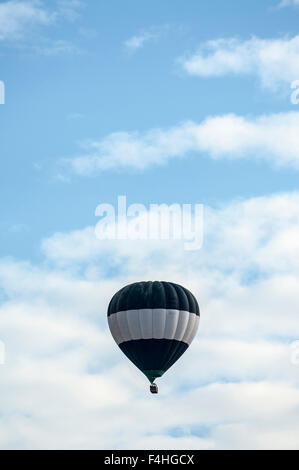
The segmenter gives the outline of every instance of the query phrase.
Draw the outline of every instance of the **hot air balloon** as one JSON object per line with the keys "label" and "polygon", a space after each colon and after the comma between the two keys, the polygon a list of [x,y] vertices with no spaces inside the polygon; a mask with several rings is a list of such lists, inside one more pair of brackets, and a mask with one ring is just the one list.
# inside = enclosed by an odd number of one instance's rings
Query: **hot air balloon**
{"label": "hot air balloon", "polygon": [[198,328],[200,312],[197,301],[191,292],[182,286],[169,282],[159,281],[136,282],[126,286],[116,293],[111,300],[108,309],[108,322],[111,333],[115,341],[122,351],[146,376],[150,382],[150,391],[158,394],[158,388],[154,381],[160,377],[179,359],[189,346],[194,338]]}

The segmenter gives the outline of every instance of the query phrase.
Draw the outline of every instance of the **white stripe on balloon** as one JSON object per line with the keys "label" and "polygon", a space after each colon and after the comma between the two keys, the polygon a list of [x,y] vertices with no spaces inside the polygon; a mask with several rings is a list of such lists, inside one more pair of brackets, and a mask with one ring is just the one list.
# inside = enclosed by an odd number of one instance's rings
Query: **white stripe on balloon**
{"label": "white stripe on balloon", "polygon": [[190,345],[194,338],[198,329],[199,323],[199,316],[193,313],[187,311],[170,309],[140,309],[119,312],[109,315],[108,320],[110,330],[113,337],[118,345],[124,342],[132,340],[149,339],[172,339],[185,342],[186,344]]}

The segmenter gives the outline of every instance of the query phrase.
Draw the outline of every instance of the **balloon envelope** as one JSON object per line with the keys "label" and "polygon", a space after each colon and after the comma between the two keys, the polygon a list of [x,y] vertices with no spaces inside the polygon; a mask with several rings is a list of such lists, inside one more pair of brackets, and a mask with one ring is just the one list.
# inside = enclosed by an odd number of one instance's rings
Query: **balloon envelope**
{"label": "balloon envelope", "polygon": [[192,293],[182,286],[170,282],[158,281],[149,281],[131,284],[123,288],[114,295],[108,307],[108,322],[111,333],[115,341],[126,356],[147,376],[152,384],[157,377],[162,376],[181,356],[191,343],[198,329],[200,314],[198,304]]}

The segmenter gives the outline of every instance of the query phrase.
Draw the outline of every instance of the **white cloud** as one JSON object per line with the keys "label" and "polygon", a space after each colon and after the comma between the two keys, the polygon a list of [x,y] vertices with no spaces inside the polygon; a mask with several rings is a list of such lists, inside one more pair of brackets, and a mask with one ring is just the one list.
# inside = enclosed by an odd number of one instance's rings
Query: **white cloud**
{"label": "white cloud", "polygon": [[34,46],[33,49],[38,54],[51,57],[51,56],[55,56],[63,54],[79,54],[83,51],[81,49],[69,41],[63,40],[54,40],[52,41],[48,41],[42,45]]}
{"label": "white cloud", "polygon": [[190,121],[178,125],[169,129],[153,129],[144,133],[132,132],[117,132],[110,134],[99,141],[88,142],[85,146],[87,150],[85,154],[71,159],[66,159],[63,163],[75,173],[81,175],[90,175],[99,171],[116,168],[130,167],[142,170],[152,165],[163,165],[173,158],[181,158],[192,152],[205,154],[213,158],[243,158],[264,159],[278,166],[289,166],[299,168],[299,112],[289,112],[279,114],[267,115],[254,118],[246,118],[232,114],[208,118],[200,124]]}
{"label": "white cloud", "polygon": [[74,113],[70,113],[67,115],[67,119],[69,120],[73,120],[82,119],[86,116],[84,114],[76,112],[72,112]]}
{"label": "white cloud", "polygon": [[38,0],[30,0],[26,1],[18,0],[10,0],[0,4],[0,41],[9,41],[11,45],[17,45],[22,39],[22,47],[39,53],[45,55],[55,55],[63,53],[76,53],[80,50],[74,45],[68,41],[61,39],[52,40],[39,34],[37,41],[34,34],[43,27],[54,25],[58,26],[61,21],[74,21],[79,15],[79,11],[84,5],[80,0],[59,0],[52,5],[50,10],[44,1]]}
{"label": "white cloud", "polygon": [[161,37],[162,34],[169,30],[169,25],[165,25],[157,27],[151,27],[150,29],[143,31],[138,34],[131,37],[125,41],[124,40],[124,45],[127,51],[131,53],[135,53],[140,49],[144,47],[145,43],[156,40]]}
{"label": "white cloud", "polygon": [[299,6],[299,0],[283,0],[279,3],[278,8],[282,8],[290,6]]}
{"label": "white cloud", "polygon": [[223,76],[228,74],[243,75],[256,75],[260,80],[263,86],[272,89],[276,89],[280,86],[285,84],[289,87],[292,81],[296,80],[299,76],[299,35],[292,38],[268,39],[262,39],[255,37],[244,41],[234,38],[213,40],[203,43],[195,54],[178,60],[187,73],[191,75],[196,75],[204,77],[218,76]]}
{"label": "white cloud", "polygon": [[58,0],[57,5],[57,10],[59,15],[64,18],[70,21],[74,21],[75,20],[79,17],[80,13],[79,13],[81,9],[85,6],[84,5],[83,1],[79,0]]}
{"label": "white cloud", "polygon": [[[96,240],[91,228],[70,233],[58,234],[44,241],[42,247],[46,260],[40,266],[3,259],[0,264],[0,281],[4,295],[0,308],[0,332],[6,347],[6,363],[1,368],[0,410],[3,422],[0,434],[0,448],[83,448],[213,449],[248,448],[298,449],[299,419],[298,368],[290,363],[290,343],[299,337],[298,313],[299,263],[297,255],[299,235],[299,193],[290,193],[236,202],[218,209],[206,209],[204,248],[196,254],[184,252],[181,243],[113,242]],[[109,335],[106,319],[106,309],[111,295],[124,284],[137,279],[153,279],[162,278],[182,283],[195,292],[200,302],[202,317],[198,336],[184,356],[160,381],[160,394],[157,399],[149,394],[146,379],[119,351]],[[105,267],[121,267],[108,276]]]}
{"label": "white cloud", "polygon": [[7,39],[13,39],[21,37],[26,29],[26,28],[30,28],[35,25],[47,25],[53,22],[56,17],[55,13],[52,13],[42,7],[41,3],[37,1],[24,1],[12,0],[0,4],[0,40]]}
{"label": "white cloud", "polygon": [[[246,201],[233,203],[219,210],[205,208],[203,249],[196,252],[184,252],[184,242],[174,240],[160,241],[112,240],[97,240],[94,226],[68,233],[58,233],[43,241],[42,250],[48,259],[62,266],[71,266],[83,262],[102,265],[103,275],[113,269],[126,279],[133,282],[136,278],[145,277],[152,280],[159,271],[159,276],[176,280],[184,284],[186,280],[186,272],[190,274],[191,290],[197,291],[200,284],[202,293],[211,299],[216,317],[211,319],[211,329],[232,332],[238,327],[243,332],[252,332],[257,336],[256,327],[257,323],[262,334],[274,334],[279,323],[280,333],[290,335],[297,330],[297,321],[296,292],[299,287],[299,260],[298,256],[299,224],[298,210],[299,200],[298,193],[261,198],[256,198]],[[228,324],[222,319],[222,311],[230,311],[235,320]],[[280,311],[287,306],[289,313],[289,321],[285,323]],[[243,304],[244,318],[238,310],[239,303]],[[276,292],[275,300],[272,301],[272,291]],[[199,282],[192,277],[195,271]],[[250,287],[246,286],[249,278]],[[219,295],[221,302],[217,303]],[[255,313],[250,314],[251,308]]]}
{"label": "white cloud", "polygon": [[149,41],[155,37],[156,36],[149,32],[145,32],[138,35],[134,36],[125,41],[124,44],[127,49],[132,52],[136,52],[136,51],[144,46],[145,42]]}

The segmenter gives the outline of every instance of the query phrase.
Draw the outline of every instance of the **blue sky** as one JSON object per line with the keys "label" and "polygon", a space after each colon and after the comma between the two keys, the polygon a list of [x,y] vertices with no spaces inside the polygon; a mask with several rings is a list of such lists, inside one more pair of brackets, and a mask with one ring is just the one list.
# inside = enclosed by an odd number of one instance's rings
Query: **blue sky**
{"label": "blue sky", "polygon": [[[187,120],[200,122],[209,116],[233,113],[249,116],[291,111],[293,107],[290,102],[288,87],[275,94],[261,88],[258,79],[250,76],[190,77],[178,64],[178,58],[194,52],[202,42],[220,38],[236,37],[241,41],[254,36],[265,38],[296,35],[297,15],[292,8],[274,9],[271,1],[251,2],[241,6],[234,2],[213,2],[213,7],[203,2],[191,2],[188,8],[181,2],[153,2],[145,6],[131,0],[124,4],[113,2],[93,2],[72,8],[75,12],[72,20],[63,17],[46,25],[25,23],[19,37],[10,36],[1,43],[1,79],[6,83],[6,105],[1,108],[1,144],[3,156],[1,212],[2,216],[1,245],[2,254],[30,257],[37,255],[39,239],[58,230],[67,230],[93,222],[94,209],[99,202],[114,202],[117,194],[127,194],[129,200],[147,203],[151,201],[180,202],[199,202],[215,205],[233,198],[260,195],[297,188],[297,175],[289,168],[278,169],[264,162],[240,161],[212,161],[203,153],[190,152],[187,166],[184,160],[173,161],[162,167],[155,166],[144,172],[124,169],[106,172],[86,178],[71,177],[71,184],[65,184],[56,178],[61,172],[60,159],[81,154],[80,143],[90,140],[98,141],[114,131],[143,132],[153,128],[168,128]],[[153,34],[138,51],[129,51],[125,44],[131,37]],[[11,234],[10,226],[27,226],[27,231]],[[52,7],[40,5],[51,16],[59,7],[53,3]],[[65,50],[56,50],[57,41],[65,41]],[[152,180],[157,182],[153,195]]]}
{"label": "blue sky", "polygon": [[[3,299],[0,326],[8,353],[4,375],[6,395],[15,386],[26,391],[24,402],[13,396],[5,407],[18,410],[16,421],[7,415],[7,433],[0,436],[1,448],[78,447],[158,446],[207,447],[297,447],[299,430],[292,420],[297,403],[298,367],[289,364],[289,344],[299,336],[297,321],[299,272],[298,235],[299,108],[291,102],[291,83],[299,78],[298,0],[261,0],[257,1],[215,0],[207,2],[173,0],[142,2],[57,0],[53,1],[0,1],[0,78],[5,84],[5,104],[0,106],[0,145],[1,157],[0,280]],[[211,373],[201,370],[196,382],[192,368],[179,369],[187,388],[178,387],[173,371],[159,405],[150,402],[155,413],[165,406],[165,427],[151,422],[145,430],[138,424],[126,442],[109,434],[96,441],[97,423],[87,417],[92,409],[97,419],[105,419],[95,390],[103,382],[111,392],[111,412],[116,414],[132,396],[137,408],[130,410],[136,417],[147,397],[143,395],[144,384],[136,371],[125,363],[110,340],[105,321],[105,305],[116,289],[131,280],[164,276],[192,286],[203,298],[203,328],[193,352],[202,353]],[[99,203],[116,203],[117,195],[126,195],[129,203],[200,203],[206,205],[205,248],[194,255],[184,253],[180,246],[122,243],[95,243],[92,227],[96,224],[95,209]],[[77,384],[85,398],[72,395],[71,402],[77,417],[70,428],[77,428],[65,441],[52,436],[53,421],[39,412],[43,402],[34,385],[38,383],[41,391],[50,386],[40,367],[50,367],[54,394],[66,402],[68,384]],[[241,402],[234,409],[232,397],[239,396],[239,386],[246,397],[261,397],[251,421]],[[202,398],[207,407],[206,414],[194,418],[186,403]],[[271,389],[273,405],[259,421],[258,413]],[[53,416],[70,416],[58,406],[53,405]],[[277,429],[282,412],[285,416],[285,435]],[[92,432],[87,439],[79,431],[81,424]],[[170,416],[175,406],[180,408],[177,423]],[[219,401],[219,416],[215,416],[213,399]],[[167,409],[167,395],[178,389]],[[287,304],[284,323],[278,318]],[[32,393],[36,398],[36,407],[29,405]],[[35,324],[37,339],[32,338],[31,327]],[[207,436],[192,430],[209,429]],[[99,378],[89,373],[99,367]],[[66,386],[55,390],[57,380]],[[124,386],[119,397],[114,390]],[[229,327],[221,314],[225,310]],[[46,334],[45,345],[38,338]],[[243,362],[234,364],[238,354]],[[20,372],[25,364],[28,375]],[[287,440],[286,433],[292,433],[293,439]],[[109,374],[102,364],[109,363]],[[27,423],[28,410],[33,419]],[[222,360],[223,348],[227,361]]]}

